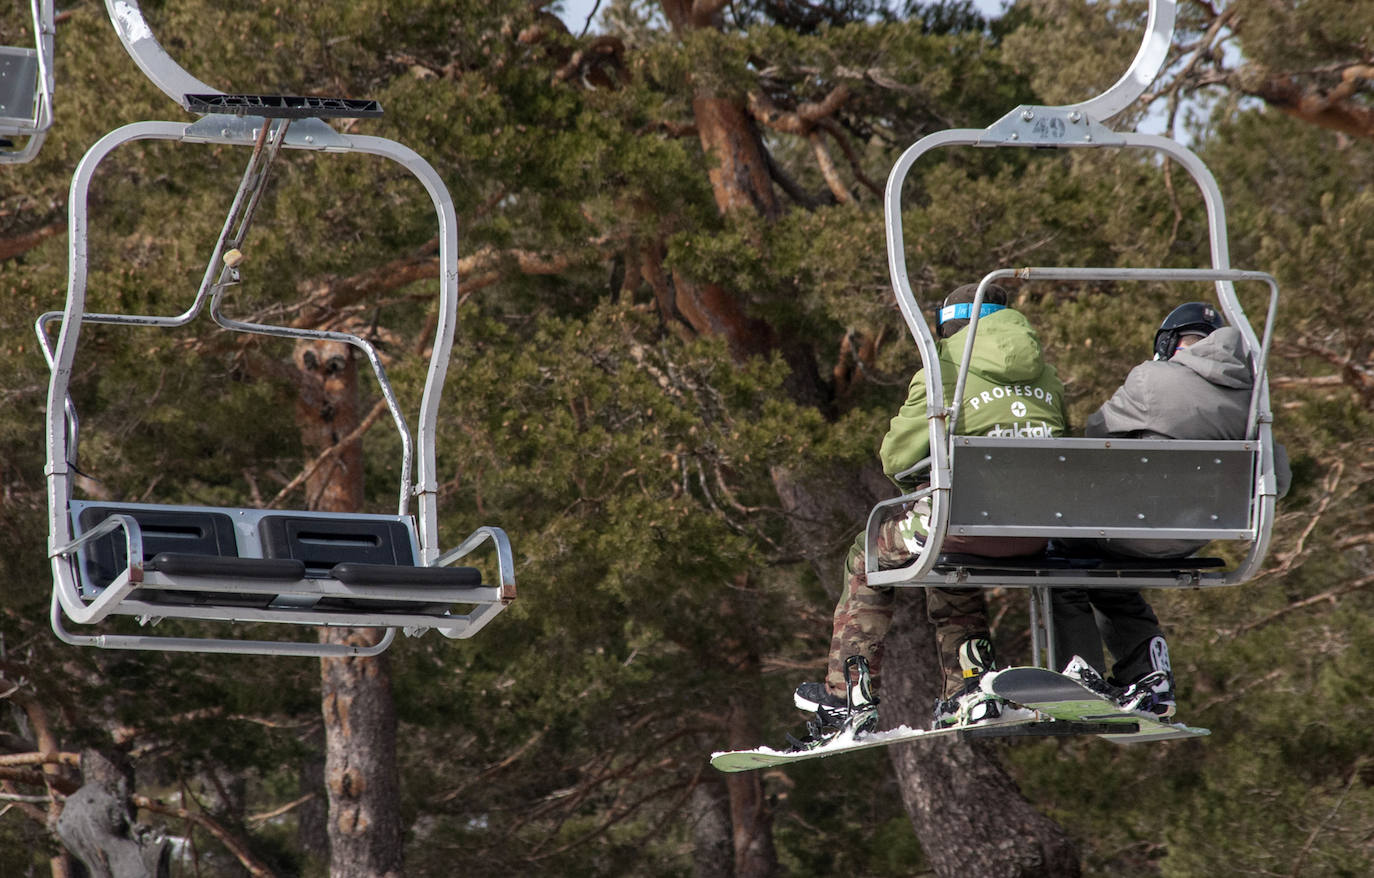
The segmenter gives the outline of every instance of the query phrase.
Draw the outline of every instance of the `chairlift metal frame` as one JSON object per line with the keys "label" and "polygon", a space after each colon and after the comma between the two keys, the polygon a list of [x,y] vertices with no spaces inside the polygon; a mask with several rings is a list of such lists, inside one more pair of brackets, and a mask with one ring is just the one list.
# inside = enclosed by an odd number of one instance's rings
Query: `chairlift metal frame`
{"label": "chairlift metal frame", "polygon": [[[134,0],[107,0],[107,10],[127,51],[147,77],[186,109],[235,108],[235,114],[211,113],[192,123],[149,121],[126,125],[99,139],[76,166],[69,197],[70,274],[65,310],[40,315],[35,328],[50,369],[47,421],[48,549],[54,581],[51,615],[54,632],[65,642],[96,647],[247,654],[335,656],[379,654],[391,644],[398,628],[412,635],[434,628],[450,638],[470,638],[515,598],[514,567],[508,537],[499,527],[479,527],[456,548],[441,553],[438,535],[436,440],[438,409],[458,319],[457,214],[441,177],[427,161],[406,146],[384,138],[340,133],[320,116],[380,115],[374,102],[332,101],[285,96],[227,95],[192,77],[162,50]],[[69,391],[82,323],[169,328],[189,324],[204,310],[225,330],[287,338],[328,340],[352,345],[368,360],[402,442],[402,460],[397,521],[405,526],[416,549],[416,567],[446,568],[488,542],[496,552],[497,584],[463,589],[392,585],[376,588],[346,586],[317,571],[290,582],[244,579],[201,571],[189,576],[160,572],[144,560],[139,516],[179,507],[127,504],[95,527],[76,530],[71,483],[79,440],[79,420]],[[329,153],[363,153],[397,162],[421,182],[438,217],[439,312],[414,440],[374,346],[354,334],[243,322],[223,311],[225,291],[240,282],[241,251],[273,163],[282,148]],[[89,186],[100,163],[119,146],[146,140],[253,148],[193,302],[177,316],[87,313]],[[93,625],[113,615],[132,615],[146,623],[166,618],[386,628],[381,641],[369,647],[226,637],[176,637],[72,633],[62,621]],[[99,539],[122,539],[126,568],[114,582],[97,590],[84,580],[83,557]],[[363,608],[399,600],[417,605],[447,600],[474,605],[472,612],[393,613],[365,608],[349,613],[324,613],[308,608],[312,598],[345,598]],[[239,520],[237,563],[264,557],[253,532],[261,510],[208,510]],[[210,606],[190,607],[144,600],[149,593],[180,591],[209,596]],[[216,594],[228,598],[244,593],[277,596],[268,607],[246,610],[232,599],[214,606]],[[324,519],[365,522],[378,516],[329,513]],[[409,513],[410,498],[417,500],[418,514]],[[48,327],[59,324],[55,344]],[[275,115],[246,115],[258,109]]]}
{"label": "chairlift metal frame", "polygon": [[30,0],[35,47],[0,47],[0,138],[26,138],[22,143],[0,146],[0,164],[19,164],[31,161],[39,152],[53,121],[55,15],[54,0]]}
{"label": "chairlift metal frame", "polygon": [[[1235,270],[1231,268],[1223,200],[1215,179],[1201,159],[1176,141],[1163,136],[1113,131],[1102,122],[1131,105],[1153,81],[1168,54],[1176,13],[1176,0],[1151,0],[1144,39],[1128,70],[1112,87],[1091,100],[1064,106],[1019,106],[985,129],[951,129],[927,135],[905,151],[894,164],[885,189],[885,221],[890,275],[897,303],[920,353],[926,386],[931,456],[907,472],[928,471],[929,487],[880,504],[871,513],[867,529],[867,575],[870,586],[1024,585],[1032,589],[1032,617],[1047,630],[1051,624],[1048,587],[1191,587],[1240,584],[1256,574],[1267,550],[1277,494],[1266,365],[1278,295],[1277,282],[1264,272]],[[1024,280],[1211,282],[1229,324],[1239,329],[1256,374],[1247,435],[1242,443],[1214,443],[1216,449],[1230,444],[1253,458],[1248,483],[1233,486],[1250,498],[1249,526],[1223,534],[1197,528],[1200,539],[1223,537],[1251,542],[1245,558],[1232,570],[1221,572],[1188,568],[1120,573],[1046,569],[1024,578],[979,570],[974,562],[941,562],[941,547],[951,532],[1033,536],[1084,537],[1161,535],[1158,524],[1139,528],[1065,527],[1048,517],[1034,526],[976,528],[976,521],[953,522],[951,495],[958,480],[954,466],[959,442],[973,450],[983,439],[955,435],[983,295],[989,283],[1006,277]],[[1206,207],[1212,265],[1207,269],[1033,267],[990,271],[979,283],[952,400],[946,405],[937,347],[912,291],[908,275],[901,209],[901,190],[911,168],[926,153],[945,146],[1033,148],[1104,148],[1143,149],[1180,163],[1198,186]],[[930,501],[929,533],[924,548],[909,566],[891,570],[877,569],[876,528],[890,508],[926,496]],[[1270,289],[1262,340],[1253,330],[1234,290],[1237,282],[1262,282]],[[1173,440],[1112,440],[1113,452],[1123,456],[1147,452],[1166,473],[1172,450],[1187,445]],[[1025,445],[1053,441],[1068,454],[1080,453],[1091,440],[1028,440],[1002,440]]]}

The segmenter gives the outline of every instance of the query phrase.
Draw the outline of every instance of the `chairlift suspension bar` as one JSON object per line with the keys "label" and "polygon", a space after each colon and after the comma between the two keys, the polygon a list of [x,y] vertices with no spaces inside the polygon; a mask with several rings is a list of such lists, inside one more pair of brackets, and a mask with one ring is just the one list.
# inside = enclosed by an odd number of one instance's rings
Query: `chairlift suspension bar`
{"label": "chairlift suspension bar", "polygon": [[190,74],[163,50],[144,18],[137,0],[106,0],[107,11],[116,31],[128,54],[146,77],[173,100],[188,109],[184,96],[190,94],[223,94],[223,92],[208,85]]}
{"label": "chairlift suspension bar", "polygon": [[234,267],[224,263],[224,254],[232,250],[241,250],[267,184],[271,169],[280,151],[290,120],[282,120],[275,130],[271,120],[264,120],[259,130],[241,182],[227,215],[225,223],[209,262],[202,288],[209,282],[209,278],[217,268],[221,269],[221,286],[225,280],[225,270]]}

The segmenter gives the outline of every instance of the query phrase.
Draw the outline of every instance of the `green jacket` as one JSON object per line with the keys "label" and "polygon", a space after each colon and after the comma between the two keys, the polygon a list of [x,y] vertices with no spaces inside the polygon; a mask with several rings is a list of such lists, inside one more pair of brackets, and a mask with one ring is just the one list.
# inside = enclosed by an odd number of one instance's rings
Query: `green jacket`
{"label": "green jacket", "polygon": [[[1052,366],[1045,364],[1039,339],[1023,315],[1009,308],[980,319],[956,432],[964,435],[1059,436],[1067,432],[1068,424],[1063,385]],[[930,455],[925,377],[922,369],[911,380],[907,399],[893,421],[879,451],[884,471],[891,478]],[[937,342],[945,402],[950,405],[967,338],[967,328]],[[909,491],[923,478],[897,483]]]}

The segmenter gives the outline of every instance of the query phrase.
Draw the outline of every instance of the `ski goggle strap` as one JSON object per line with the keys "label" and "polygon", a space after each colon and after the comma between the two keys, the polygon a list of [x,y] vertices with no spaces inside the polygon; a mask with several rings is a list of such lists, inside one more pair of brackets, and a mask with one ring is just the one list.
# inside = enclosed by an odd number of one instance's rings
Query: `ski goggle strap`
{"label": "ski goggle strap", "polygon": [[[943,307],[938,313],[937,320],[937,325],[942,325],[948,321],[962,319],[968,320],[972,318],[972,303],[961,303]],[[981,305],[979,312],[979,319],[984,318],[991,314],[1004,309],[1004,305],[986,303]]]}

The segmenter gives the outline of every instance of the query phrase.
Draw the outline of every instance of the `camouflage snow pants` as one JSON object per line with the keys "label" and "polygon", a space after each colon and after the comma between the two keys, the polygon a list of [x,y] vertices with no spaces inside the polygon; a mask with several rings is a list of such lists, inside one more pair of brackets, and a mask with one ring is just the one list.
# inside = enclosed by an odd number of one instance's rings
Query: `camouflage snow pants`
{"label": "camouflage snow pants", "polygon": [[[879,683],[884,641],[893,617],[896,589],[889,587],[869,588],[865,573],[865,533],[859,533],[846,558],[846,581],[834,613],[826,685],[834,694],[846,693],[844,662],[849,655],[862,655],[868,662],[875,690]],[[984,592],[979,588],[931,588],[926,588],[927,616],[934,627],[943,676],[943,697],[948,698],[962,689],[963,677],[957,649],[968,640],[981,637],[991,641]],[[919,511],[905,510],[901,515],[887,518],[879,526],[877,541],[878,569],[891,569],[911,564],[924,541],[924,528],[912,528],[912,519]],[[1008,538],[946,538],[945,550],[1001,557],[1033,554],[1045,550],[1045,540]]]}

